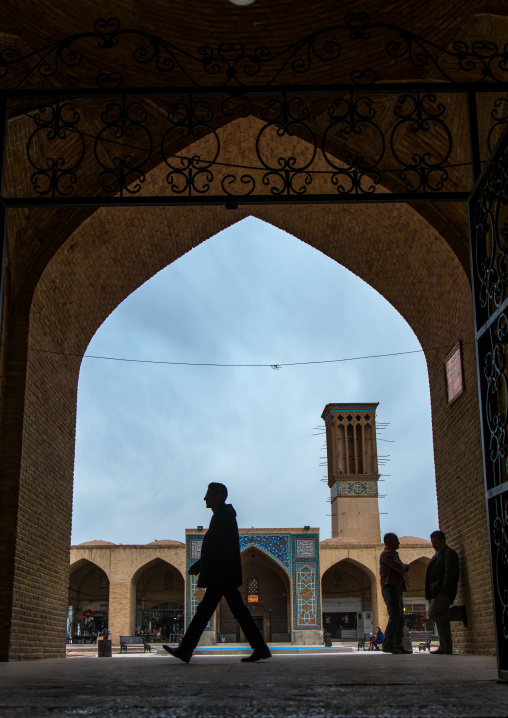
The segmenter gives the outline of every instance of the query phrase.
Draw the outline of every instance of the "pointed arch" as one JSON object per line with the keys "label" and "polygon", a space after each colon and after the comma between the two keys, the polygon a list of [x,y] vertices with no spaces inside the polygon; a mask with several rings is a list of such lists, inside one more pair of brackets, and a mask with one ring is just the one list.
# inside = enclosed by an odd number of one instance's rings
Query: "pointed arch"
{"label": "pointed arch", "polygon": [[[290,621],[291,587],[290,578],[285,568],[262,548],[255,546],[247,546],[241,553],[243,581],[240,591],[254,618],[267,641],[280,641],[284,642],[290,640]],[[246,641],[223,598],[219,606],[219,632],[229,641]],[[255,579],[258,593],[250,594],[248,590],[249,579]]]}
{"label": "pointed arch", "polygon": [[156,557],[140,566],[134,573],[131,580],[131,593],[135,602],[134,610],[135,614],[135,631],[149,635],[151,641],[172,641],[175,635],[184,633],[185,580],[180,570],[169,561]]}
{"label": "pointed arch", "polygon": [[81,558],[71,564],[69,570],[68,608],[67,615],[67,640],[76,643],[93,642],[101,630],[108,628],[109,618],[109,603],[110,581],[106,572],[100,565],[86,558]]}
{"label": "pointed arch", "polygon": [[372,569],[359,560],[348,556],[341,559],[329,566],[322,576],[322,606],[324,630],[328,631],[334,639],[363,637],[364,633],[372,631],[374,623],[377,619],[377,579]]}

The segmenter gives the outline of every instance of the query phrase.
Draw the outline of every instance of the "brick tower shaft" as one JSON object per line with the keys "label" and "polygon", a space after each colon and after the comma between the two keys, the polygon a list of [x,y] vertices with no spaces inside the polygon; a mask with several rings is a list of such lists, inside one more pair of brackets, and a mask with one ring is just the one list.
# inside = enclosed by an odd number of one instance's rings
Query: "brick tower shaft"
{"label": "brick tower shaft", "polygon": [[377,455],[375,414],[378,403],[366,404],[360,403],[350,404],[328,403],[322,414],[326,429],[328,472],[328,483],[331,493],[332,521],[332,538],[339,538],[348,541],[376,544],[381,542],[378,497],[378,483],[379,477]]}

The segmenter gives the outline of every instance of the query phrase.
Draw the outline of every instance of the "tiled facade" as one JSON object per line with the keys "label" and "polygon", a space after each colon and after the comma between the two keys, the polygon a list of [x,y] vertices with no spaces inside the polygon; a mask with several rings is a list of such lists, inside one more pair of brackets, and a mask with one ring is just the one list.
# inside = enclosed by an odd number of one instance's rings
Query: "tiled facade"
{"label": "tiled facade", "polygon": [[[186,575],[185,622],[187,627],[195,611],[204,594],[204,589],[197,587],[198,576],[194,575],[189,575],[188,570],[201,556],[201,550],[203,538],[203,534],[198,535],[186,533]],[[213,616],[204,631],[214,631],[214,616]]]}
{"label": "tiled facade", "polygon": [[[265,564],[284,574],[289,591],[287,598],[288,612],[287,638],[277,640],[289,640],[294,643],[321,643],[323,630],[322,587],[324,575],[331,570],[352,565],[365,576],[371,597],[363,609],[372,612],[373,625],[386,624],[387,617],[380,591],[378,566],[382,545],[349,544],[333,538],[319,542],[319,531],[312,528],[308,530],[296,529],[240,529],[243,565],[249,560],[250,548],[265,557]],[[136,629],[135,611],[136,586],[144,571],[158,561],[162,562],[185,581],[185,591],[181,598],[185,608],[185,623],[188,624],[204,591],[196,587],[196,577],[187,575],[188,568],[199,558],[201,544],[204,533],[188,530],[185,544],[175,541],[159,541],[149,545],[118,546],[100,540],[71,547],[71,576],[86,563],[99,569],[104,579],[109,581],[109,597],[104,585],[99,596],[102,603],[109,603],[109,626],[116,646],[120,635],[132,635]],[[400,557],[409,564],[428,560],[434,553],[428,541],[412,538],[402,540]],[[221,630],[218,609],[204,633],[203,643],[215,643],[216,632]],[[244,570],[244,584],[256,577]],[[162,591],[157,601],[165,599]],[[279,582],[280,590],[284,590],[284,583]],[[258,608],[250,604],[251,609]]]}

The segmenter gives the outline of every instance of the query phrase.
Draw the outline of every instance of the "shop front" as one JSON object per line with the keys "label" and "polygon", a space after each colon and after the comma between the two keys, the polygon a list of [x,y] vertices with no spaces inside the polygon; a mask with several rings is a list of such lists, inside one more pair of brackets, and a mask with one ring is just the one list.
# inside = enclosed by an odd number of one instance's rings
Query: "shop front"
{"label": "shop front", "polygon": [[109,580],[104,571],[90,561],[81,560],[71,567],[69,583],[69,597],[67,621],[67,643],[95,643],[101,631],[108,628],[109,590]]}
{"label": "shop front", "polygon": [[67,621],[67,642],[75,644],[78,643],[95,643],[100,632],[108,628],[108,604],[101,604],[98,611],[89,608],[81,610],[79,607],[69,606]]}
{"label": "shop front", "polygon": [[179,636],[184,634],[184,605],[177,602],[162,602],[153,606],[149,609],[138,609],[136,613],[136,634],[146,636],[148,642],[177,642]]}

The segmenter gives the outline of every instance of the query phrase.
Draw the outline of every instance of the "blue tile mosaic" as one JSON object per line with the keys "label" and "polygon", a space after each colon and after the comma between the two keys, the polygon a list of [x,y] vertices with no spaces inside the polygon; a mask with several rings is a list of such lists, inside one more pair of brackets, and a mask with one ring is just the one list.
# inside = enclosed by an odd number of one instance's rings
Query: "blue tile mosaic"
{"label": "blue tile mosaic", "polygon": [[[187,572],[186,577],[186,605],[185,618],[186,628],[188,626],[204,591],[205,590],[197,588],[197,576],[190,576]],[[186,570],[200,558],[201,552],[201,547],[203,539],[203,535],[186,535]],[[214,617],[213,615],[205,630],[210,631],[214,631]]]}
{"label": "blue tile mosaic", "polygon": [[240,551],[252,546],[259,548],[279,562],[288,572],[290,572],[291,564],[290,537],[288,534],[240,534]]}
{"label": "blue tile mosaic", "polygon": [[319,552],[319,534],[292,534],[292,571],[293,611],[293,630],[321,630],[320,589]]}

